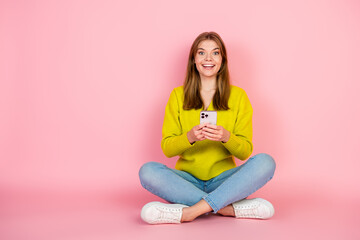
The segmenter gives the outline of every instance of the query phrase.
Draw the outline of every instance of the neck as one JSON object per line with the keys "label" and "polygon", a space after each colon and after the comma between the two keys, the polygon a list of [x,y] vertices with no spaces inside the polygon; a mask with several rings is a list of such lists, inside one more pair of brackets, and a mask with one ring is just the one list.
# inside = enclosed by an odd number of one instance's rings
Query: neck
{"label": "neck", "polygon": [[205,91],[215,90],[216,88],[216,78],[201,78],[201,89]]}

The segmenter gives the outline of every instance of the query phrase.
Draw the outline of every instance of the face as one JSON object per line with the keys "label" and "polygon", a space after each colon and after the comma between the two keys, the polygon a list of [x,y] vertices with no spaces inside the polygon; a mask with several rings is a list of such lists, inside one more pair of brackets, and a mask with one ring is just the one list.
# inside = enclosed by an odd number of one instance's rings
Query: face
{"label": "face", "polygon": [[220,51],[220,49],[216,42],[212,40],[205,40],[200,42],[198,46],[197,51],[195,54],[195,62],[196,66],[201,78],[209,78],[216,77],[217,74],[221,66],[222,61],[222,57]]}

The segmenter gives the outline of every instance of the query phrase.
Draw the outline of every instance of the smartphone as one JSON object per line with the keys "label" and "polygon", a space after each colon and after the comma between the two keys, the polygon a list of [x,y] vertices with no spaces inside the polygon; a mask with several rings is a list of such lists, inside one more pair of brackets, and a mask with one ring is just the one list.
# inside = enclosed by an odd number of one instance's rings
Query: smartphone
{"label": "smartphone", "polygon": [[217,119],[217,112],[215,111],[201,111],[200,114],[200,124],[205,123],[209,123],[215,125],[216,125]]}

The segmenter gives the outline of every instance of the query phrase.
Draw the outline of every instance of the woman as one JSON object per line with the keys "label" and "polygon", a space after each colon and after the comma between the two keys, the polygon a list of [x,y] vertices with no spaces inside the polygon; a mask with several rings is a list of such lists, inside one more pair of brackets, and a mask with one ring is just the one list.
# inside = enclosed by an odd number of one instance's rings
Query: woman
{"label": "woman", "polygon": [[[189,55],[186,78],[183,86],[175,88],[172,92],[166,107],[162,133],[161,146],[166,157],[180,156],[174,169],[169,168],[162,164],[154,162],[148,162],[141,167],[139,174],[142,186],[149,191],[171,203],[152,202],[145,205],[141,212],[141,216],[144,221],[151,224],[189,222],[201,215],[212,211],[224,216],[232,216],[238,218],[258,218],[263,219],[270,218],[274,213],[274,209],[271,203],[261,198],[249,199],[244,199],[260,188],[273,177],[275,166],[274,160],[268,154],[259,154],[250,158],[243,165],[236,167],[233,156],[242,160],[246,160],[252,152],[252,108],[244,90],[235,86],[230,85],[227,57],[225,46],[220,36],[214,32],[204,32],[197,37],[193,43]],[[216,125],[208,123],[199,124],[200,114],[204,110],[217,112],[217,121]]]}

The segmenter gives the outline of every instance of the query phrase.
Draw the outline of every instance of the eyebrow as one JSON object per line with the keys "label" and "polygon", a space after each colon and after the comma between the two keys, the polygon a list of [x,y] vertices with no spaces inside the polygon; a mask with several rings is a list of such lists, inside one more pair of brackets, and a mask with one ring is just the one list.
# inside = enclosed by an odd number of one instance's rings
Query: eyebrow
{"label": "eyebrow", "polygon": [[[201,48],[196,49],[199,50],[206,50],[202,48]],[[219,48],[215,48],[211,51],[215,50],[219,50]]]}

